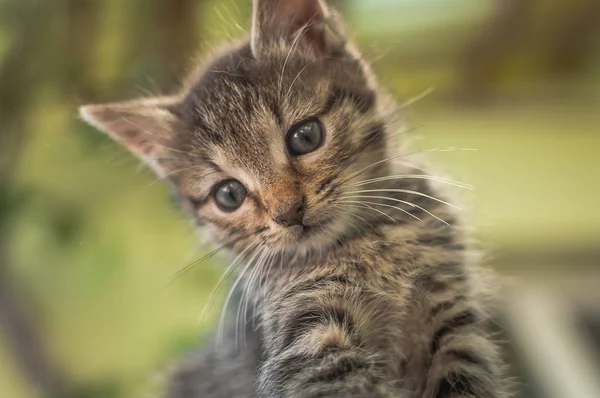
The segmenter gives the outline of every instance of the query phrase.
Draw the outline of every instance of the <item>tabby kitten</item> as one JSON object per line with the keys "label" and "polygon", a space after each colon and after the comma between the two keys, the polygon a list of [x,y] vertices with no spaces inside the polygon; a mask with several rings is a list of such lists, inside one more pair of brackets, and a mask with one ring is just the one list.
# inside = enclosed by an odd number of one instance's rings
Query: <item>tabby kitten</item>
{"label": "tabby kitten", "polygon": [[85,119],[128,147],[174,187],[184,208],[217,243],[235,255],[227,273],[236,276],[218,337],[221,341],[184,360],[172,374],[166,395],[171,398],[214,397],[507,397],[498,350],[488,334],[484,282],[454,209],[445,199],[440,186],[450,181],[429,175],[409,153],[393,153],[391,142],[401,131],[390,131],[393,121],[371,71],[349,40],[338,15],[319,0],[254,0],[252,34],[247,42],[229,48],[192,76],[176,95],[112,104],[83,106],[80,111]]}

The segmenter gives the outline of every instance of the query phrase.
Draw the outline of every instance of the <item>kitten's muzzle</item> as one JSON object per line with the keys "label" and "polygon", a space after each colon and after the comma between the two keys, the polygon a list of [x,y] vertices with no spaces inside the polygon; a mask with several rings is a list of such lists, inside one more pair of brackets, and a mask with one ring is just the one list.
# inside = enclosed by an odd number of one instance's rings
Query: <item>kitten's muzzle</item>
{"label": "kitten's muzzle", "polygon": [[282,226],[287,227],[298,225],[303,225],[302,222],[304,215],[304,202],[302,198],[299,198],[291,203],[291,205],[286,206],[282,208],[279,208],[277,213],[273,217],[276,223]]}

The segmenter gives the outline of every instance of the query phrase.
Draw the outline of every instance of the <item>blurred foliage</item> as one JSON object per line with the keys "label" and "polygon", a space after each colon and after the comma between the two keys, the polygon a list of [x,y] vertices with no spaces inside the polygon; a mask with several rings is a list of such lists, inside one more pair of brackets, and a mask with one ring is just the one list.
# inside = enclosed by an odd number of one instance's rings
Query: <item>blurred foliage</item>
{"label": "blurred foliage", "polygon": [[[75,109],[83,102],[115,100],[169,90],[213,44],[242,35],[249,25],[250,2],[239,0],[0,0],[0,301],[0,397],[129,397],[143,393],[149,376],[173,358],[199,343],[218,315],[220,302],[215,303],[207,321],[199,323],[197,318],[220,273],[219,260],[203,263],[162,291],[170,276],[200,255],[193,230],[169,204],[168,191],[121,148],[79,121]],[[594,181],[600,171],[597,150],[600,146],[600,76],[599,3],[595,0],[353,0],[337,2],[384,84],[403,101],[434,86],[436,92],[404,110],[410,124],[426,126],[417,130],[417,147],[453,146],[479,148],[479,152],[451,152],[433,158],[454,176],[477,186],[477,205],[468,213],[485,245],[499,252],[551,257],[561,253],[575,253],[597,265],[600,230],[600,189]]]}

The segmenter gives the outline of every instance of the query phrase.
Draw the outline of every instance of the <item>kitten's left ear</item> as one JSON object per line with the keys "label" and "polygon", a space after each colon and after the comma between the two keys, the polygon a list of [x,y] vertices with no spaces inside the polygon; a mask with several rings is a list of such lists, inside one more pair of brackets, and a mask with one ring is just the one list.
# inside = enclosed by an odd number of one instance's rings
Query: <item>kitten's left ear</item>
{"label": "kitten's left ear", "polygon": [[177,118],[171,111],[178,102],[180,98],[174,97],[157,97],[118,103],[95,105],[87,105],[79,108],[81,117],[90,124],[100,130],[105,132],[151,166],[160,177],[167,173],[165,159],[173,155],[167,153],[169,145]]}
{"label": "kitten's left ear", "polygon": [[293,45],[314,51],[318,56],[330,56],[342,50],[345,44],[344,31],[338,15],[334,11],[329,9],[322,0],[254,0],[251,45],[253,53],[257,58],[271,46],[280,44]]}

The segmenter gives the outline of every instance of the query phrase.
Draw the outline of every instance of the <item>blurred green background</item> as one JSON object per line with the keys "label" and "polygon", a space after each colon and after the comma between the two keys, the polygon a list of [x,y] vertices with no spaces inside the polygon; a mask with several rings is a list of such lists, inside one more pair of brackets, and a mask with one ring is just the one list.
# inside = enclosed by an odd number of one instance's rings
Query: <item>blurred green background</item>
{"label": "blurred green background", "polygon": [[[250,0],[0,0],[0,397],[140,397],[152,386],[152,375],[177,356],[199,343],[219,315],[219,299],[205,322],[199,322],[200,311],[220,275],[223,257],[201,264],[163,290],[170,276],[208,250],[196,245],[196,233],[171,204],[168,189],[121,148],[77,119],[77,105],[90,102],[103,102],[168,91],[212,45],[243,34],[250,22]],[[418,148],[454,147],[478,149],[428,154],[436,168],[476,187],[475,191],[458,193],[468,205],[465,212],[495,267],[504,273],[534,280],[551,275],[557,278],[599,278],[600,272],[600,10],[598,0],[337,0],[366,57],[371,60],[382,82],[403,103],[433,87],[434,92],[403,108],[408,124],[419,127],[412,136]]]}

